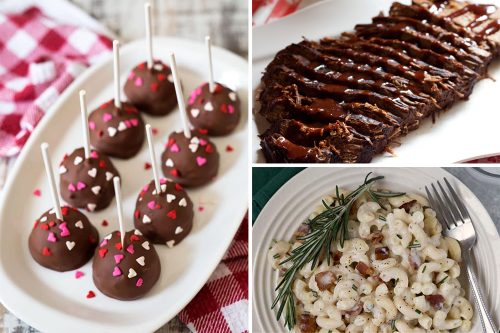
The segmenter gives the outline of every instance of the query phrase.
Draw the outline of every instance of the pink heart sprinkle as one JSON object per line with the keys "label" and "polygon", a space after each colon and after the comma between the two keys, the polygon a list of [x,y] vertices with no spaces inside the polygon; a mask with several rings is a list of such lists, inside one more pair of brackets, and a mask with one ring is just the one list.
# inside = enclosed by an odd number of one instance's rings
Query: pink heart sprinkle
{"label": "pink heart sprinkle", "polygon": [[61,231],[60,236],[63,237],[69,236],[70,234],[69,230],[68,230],[66,222],[61,223],[58,227]]}
{"label": "pink heart sprinkle", "polygon": [[57,240],[54,233],[52,232],[50,232],[47,239],[50,242],[56,242]]}
{"label": "pink heart sprinkle", "polygon": [[199,142],[201,146],[205,146],[207,143],[208,142],[204,139],[199,139]]}
{"label": "pink heart sprinkle", "polygon": [[173,152],[179,152],[180,150],[179,146],[175,143],[171,146],[170,150]]}
{"label": "pink heart sprinkle", "polygon": [[121,270],[117,267],[115,266],[114,270],[112,274],[115,277],[122,275],[122,274]]}
{"label": "pink heart sprinkle", "polygon": [[77,188],[78,190],[82,190],[82,189],[86,188],[86,184],[80,181],[77,183]]}
{"label": "pink heart sprinkle", "polygon": [[149,188],[149,184],[148,184],[144,185],[144,186],[142,190],[143,192],[147,192]]}
{"label": "pink heart sprinkle", "polygon": [[137,288],[138,287],[142,286],[143,282],[143,279],[141,278],[139,278],[136,283]]}
{"label": "pink heart sprinkle", "polygon": [[130,123],[134,126],[138,126],[138,119],[134,118],[135,119],[130,119]]}
{"label": "pink heart sprinkle", "polygon": [[199,156],[196,159],[196,161],[199,167],[200,165],[200,167],[203,166],[205,163],[206,165],[207,160],[206,158]]}
{"label": "pink heart sprinkle", "polygon": [[98,151],[93,150],[92,152],[91,150],[90,157],[93,158],[99,158],[99,156],[97,152]]}
{"label": "pink heart sprinkle", "polygon": [[133,244],[131,244],[127,247],[126,251],[130,253],[130,254],[134,254],[135,251],[134,250]]}
{"label": "pink heart sprinkle", "polygon": [[233,114],[235,111],[235,109],[233,105],[228,105],[228,110],[229,114]]}
{"label": "pink heart sprinkle", "polygon": [[106,246],[108,244],[108,240],[107,239],[103,239],[102,243],[101,241],[100,247]]}
{"label": "pink heart sprinkle", "polygon": [[155,209],[156,204],[155,203],[154,201],[150,201],[149,203],[148,201],[148,208],[152,210]]}
{"label": "pink heart sprinkle", "polygon": [[135,86],[142,86],[143,82],[142,78],[139,77],[138,76],[134,82]]}
{"label": "pink heart sprinkle", "polygon": [[91,121],[89,123],[89,127],[92,131],[93,130],[97,127],[96,126],[95,122]]}
{"label": "pink heart sprinkle", "polygon": [[132,126],[131,122],[129,120],[125,120],[124,122],[127,128],[131,128]]}
{"label": "pink heart sprinkle", "polygon": [[167,179],[165,178],[160,178],[160,184],[166,184],[167,183]]}
{"label": "pink heart sprinkle", "polygon": [[76,192],[76,189],[73,183],[70,183],[68,186],[68,190],[71,192]]}
{"label": "pink heart sprinkle", "polygon": [[118,255],[114,255],[114,257],[116,264],[118,264],[123,260],[124,256],[123,254],[116,254]]}
{"label": "pink heart sprinkle", "polygon": [[129,77],[128,75],[128,80],[133,80],[133,79],[135,75],[135,73],[134,72],[130,72]]}
{"label": "pink heart sprinkle", "polygon": [[78,279],[84,276],[84,273],[81,271],[76,271],[75,274],[75,278]]}
{"label": "pink heart sprinkle", "polygon": [[103,121],[106,122],[110,121],[112,119],[112,115],[109,113],[104,113],[103,117]]}

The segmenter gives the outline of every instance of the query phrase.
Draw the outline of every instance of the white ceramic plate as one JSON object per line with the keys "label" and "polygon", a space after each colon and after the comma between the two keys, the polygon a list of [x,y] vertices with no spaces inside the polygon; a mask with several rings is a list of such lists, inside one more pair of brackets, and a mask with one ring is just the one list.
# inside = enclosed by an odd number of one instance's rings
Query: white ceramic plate
{"label": "white ceramic plate", "polygon": [[[373,162],[378,164],[403,166],[408,165],[421,165],[430,166],[450,164],[479,157],[485,157],[500,154],[500,140],[492,140],[500,125],[500,113],[495,111],[498,104],[498,91],[500,91],[500,61],[496,61],[490,68],[489,74],[498,80],[483,80],[477,84],[468,102],[457,103],[454,107],[438,117],[434,125],[430,118],[423,121],[419,129],[400,139],[402,145],[395,148],[395,156],[387,154],[374,157]],[[388,12],[393,0],[333,0],[319,3],[277,21],[253,29],[253,73],[252,84],[254,96],[265,68],[272,60],[277,52],[292,43],[301,41],[303,37],[314,40],[327,36],[335,36],[345,31],[351,31],[356,24],[367,23],[381,11]],[[268,127],[268,122],[256,113],[254,106],[253,136],[253,162],[266,163],[260,148],[260,140],[257,135]],[[409,3],[411,0],[404,0],[400,2]]]}
{"label": "white ceramic plate", "polygon": [[[54,166],[66,154],[83,145],[78,100],[78,89],[86,89],[89,111],[113,96],[112,83],[112,61],[110,56],[100,65],[89,70],[69,87],[40,124],[23,150],[5,187],[3,200],[0,205],[0,300],[12,313],[41,331],[52,332],[146,332],[155,330],[176,315],[196,294],[208,279],[228,247],[247,209],[247,165],[248,161],[247,134],[247,63],[239,57],[225,50],[213,48],[213,56],[216,79],[237,90],[242,102],[243,112],[240,125],[232,135],[214,140],[221,156],[219,175],[216,180],[203,188],[187,191],[195,204],[195,218],[192,233],[178,246],[168,250],[166,246],[155,246],[161,258],[162,270],[161,278],[150,293],[138,301],[122,302],[106,297],[96,289],[92,281],[91,263],[87,263],[81,270],[86,273],[83,278],[76,280],[73,272],[59,273],[45,269],[34,262],[28,251],[28,237],[34,220],[52,205],[39,147],[44,140],[49,143]],[[204,44],[173,38],[156,38],[155,43],[155,55],[167,63],[170,51],[175,52],[185,91],[190,92],[207,77],[206,54]],[[136,158],[125,161],[112,159],[122,176],[125,222],[127,229],[133,228],[133,213],[136,197],[141,187],[152,179],[152,171],[144,169],[144,163],[149,160],[146,142]],[[160,130],[155,139],[156,150],[160,155],[167,137],[172,130],[181,128],[180,117],[177,111],[167,116],[158,118],[145,116],[144,120]],[[142,40],[121,47],[121,73],[124,81],[132,67],[145,59],[146,46]],[[103,212],[85,213],[98,228],[101,237],[117,228],[116,204],[114,200]],[[41,189],[43,197],[37,198],[31,193],[36,187]],[[85,297],[89,290],[94,290],[97,296],[91,300]],[[230,154],[224,150],[229,143],[235,148]],[[101,227],[102,219],[110,221],[109,227]],[[200,206],[205,208],[203,212],[197,211]]]}
{"label": "white ceramic plate", "polygon": [[[260,287],[253,290],[253,324],[254,332],[287,332],[282,323],[276,322],[275,313],[271,308],[274,295],[274,274],[267,260],[267,251],[273,239],[290,239],[300,224],[319,203],[322,196],[333,193],[336,185],[349,189],[357,187],[364,179],[368,172],[387,177],[378,183],[384,187],[396,191],[404,191],[425,194],[423,186],[446,177],[465,201],[475,225],[478,236],[478,242],[474,249],[475,269],[491,314],[497,323],[500,319],[500,295],[498,289],[498,277],[500,273],[500,255],[497,250],[500,246],[500,238],[496,228],[486,210],[470,190],[452,175],[441,169],[429,168],[309,168],[296,175],[277,191],[261,212],[253,228],[252,254],[253,258],[253,285]],[[481,324],[476,314],[471,332],[481,332]]]}

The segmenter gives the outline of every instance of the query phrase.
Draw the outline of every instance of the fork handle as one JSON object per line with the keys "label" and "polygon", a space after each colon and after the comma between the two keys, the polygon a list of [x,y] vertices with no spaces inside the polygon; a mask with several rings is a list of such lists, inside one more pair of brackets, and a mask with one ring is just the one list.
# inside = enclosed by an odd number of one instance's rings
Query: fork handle
{"label": "fork handle", "polygon": [[481,320],[482,325],[484,333],[496,333],[498,332],[492,319],[487,309],[485,304],[484,299],[480,290],[478,281],[474,272],[472,269],[470,258],[470,253],[467,253],[467,259],[468,263],[466,266],[467,271],[469,280],[471,285],[475,300],[476,306],[478,310],[479,316]]}

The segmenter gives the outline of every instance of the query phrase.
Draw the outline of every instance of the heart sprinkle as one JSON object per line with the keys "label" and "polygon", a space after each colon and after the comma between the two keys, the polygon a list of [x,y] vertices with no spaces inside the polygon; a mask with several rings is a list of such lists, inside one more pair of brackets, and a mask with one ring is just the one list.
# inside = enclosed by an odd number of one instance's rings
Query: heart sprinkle
{"label": "heart sprinkle", "polygon": [[171,218],[172,219],[176,219],[177,215],[175,210],[172,210],[167,213],[167,217]]}
{"label": "heart sprinkle", "polygon": [[88,175],[93,178],[95,178],[97,173],[97,169],[95,168],[93,168],[88,171]]}
{"label": "heart sprinkle", "polygon": [[181,233],[183,232],[183,228],[179,226],[175,229],[175,233],[176,235]]}
{"label": "heart sprinkle", "polygon": [[118,131],[123,131],[127,129],[128,128],[126,124],[124,123],[126,122],[121,121],[118,126]]}
{"label": "heart sprinkle", "polygon": [[175,200],[176,196],[171,194],[167,194],[166,197],[167,202],[170,203],[174,200]]}
{"label": "heart sprinkle", "polygon": [[103,258],[104,258],[106,254],[109,251],[105,248],[100,248],[98,252],[100,257]]}
{"label": "heart sprinkle", "polygon": [[84,228],[82,221],[78,221],[75,223],[75,227],[82,229]]}
{"label": "heart sprinkle", "polygon": [[36,189],[33,191],[33,195],[39,197],[41,196],[41,191],[40,189]]}
{"label": "heart sprinkle", "polygon": [[50,232],[47,239],[50,242],[57,242],[57,239],[54,233],[52,232]]}
{"label": "heart sprinkle", "polygon": [[66,241],[66,246],[70,252],[73,249],[76,244],[74,241]]}
{"label": "heart sprinkle", "polygon": [[150,245],[148,241],[144,241],[146,242],[142,243],[142,247],[147,250],[150,250]]}
{"label": "heart sprinkle", "polygon": [[228,108],[229,115],[230,114],[234,114],[235,110],[234,106],[233,105],[229,105]]}
{"label": "heart sprinkle", "polygon": [[130,267],[128,274],[128,278],[132,278],[136,276],[137,276],[137,274],[135,270],[131,268]]}
{"label": "heart sprinkle", "polygon": [[82,157],[78,156],[76,157],[75,157],[74,161],[74,165],[78,165],[79,164],[83,161]]}
{"label": "heart sprinkle", "polygon": [[211,102],[207,102],[204,107],[205,111],[209,111],[207,112],[213,111],[213,109],[214,109],[212,104]]}
{"label": "heart sprinkle", "polygon": [[77,190],[81,190],[85,188],[86,188],[86,184],[80,181],[77,183]]}
{"label": "heart sprinkle", "polygon": [[105,227],[109,225],[107,224],[109,224],[107,220],[103,220],[101,223],[101,225]]}
{"label": "heart sprinkle", "polygon": [[134,248],[133,244],[131,244],[127,247],[126,251],[130,253],[130,254],[134,254],[135,250],[134,252]]}
{"label": "heart sprinkle", "polygon": [[207,160],[206,158],[199,156],[197,156],[196,159],[197,165],[201,167],[202,166],[206,164]]}
{"label": "heart sprinkle", "polygon": [[113,173],[109,172],[106,172],[106,181],[110,181],[113,177],[114,176]]}
{"label": "heart sprinkle", "polygon": [[59,174],[63,174],[67,172],[67,168],[65,166],[61,165],[59,168]]}
{"label": "heart sprinkle", "polygon": [[147,205],[149,209],[154,210],[156,206],[156,203],[153,201],[149,201]]}
{"label": "heart sprinkle", "polygon": [[135,86],[139,86],[138,87],[142,86],[143,82],[142,78],[139,77],[138,76],[134,82]]}
{"label": "heart sprinkle", "polygon": [[174,161],[173,163],[172,159],[169,158],[169,160],[168,158],[165,164],[167,167],[173,167],[174,165]]}
{"label": "heart sprinkle", "polygon": [[92,192],[96,195],[98,195],[101,189],[101,187],[99,186],[95,186],[91,188]]}
{"label": "heart sprinkle", "polygon": [[171,146],[170,150],[173,152],[179,152],[180,150],[179,146],[175,143]]}
{"label": "heart sprinkle", "polygon": [[112,274],[115,277],[120,276],[122,275],[122,271],[118,268],[120,267],[115,266]]}
{"label": "heart sprinkle", "polygon": [[108,127],[107,130],[110,137],[114,137],[116,135],[117,129],[113,127]]}
{"label": "heart sprinkle", "polygon": [[95,297],[96,296],[94,292],[93,291],[89,291],[86,296],[87,299],[90,299]]}
{"label": "heart sprinkle", "polygon": [[173,247],[175,244],[175,240],[171,240],[171,241],[166,242],[166,244],[169,248],[173,248]]}
{"label": "heart sprinkle", "polygon": [[237,96],[235,92],[230,92],[228,95],[231,100],[231,101],[235,102],[237,98]]}
{"label": "heart sprinkle", "polygon": [[149,162],[145,162],[144,165],[144,169],[147,170],[151,169],[152,166],[151,165]]}
{"label": "heart sprinkle", "polygon": [[103,117],[103,121],[106,122],[110,121],[113,118],[111,114],[109,113],[104,113]]}
{"label": "heart sprinkle", "polygon": [[96,206],[96,204],[90,203],[86,205],[88,206],[87,207],[88,211],[93,212],[95,210]]}
{"label": "heart sprinkle", "polygon": [[75,278],[78,279],[84,276],[85,275],[84,272],[80,271],[76,271],[75,274]]}
{"label": "heart sprinkle", "polygon": [[96,126],[95,122],[91,121],[89,121],[89,127],[91,130],[95,130]]}
{"label": "heart sprinkle", "polygon": [[178,205],[179,203],[179,206],[184,207],[188,206],[187,205],[187,200],[184,198],[183,198],[179,201]]}
{"label": "heart sprinkle", "polygon": [[70,233],[67,227],[66,222],[62,222],[64,223],[61,223],[58,227],[61,231],[60,235],[61,237],[65,237],[70,236]]}
{"label": "heart sprinkle", "polygon": [[226,152],[233,152],[234,150],[234,149],[231,145],[227,145],[226,148]]}
{"label": "heart sprinkle", "polygon": [[136,283],[137,288],[138,287],[141,287],[143,283],[143,279],[141,278],[139,278]]}
{"label": "heart sprinkle", "polygon": [[116,254],[118,255],[114,255],[115,263],[118,264],[124,259],[124,255],[122,254]]}
{"label": "heart sprinkle", "polygon": [[71,192],[76,192],[76,189],[73,183],[70,183],[68,186],[68,190]]}
{"label": "heart sprinkle", "polygon": [[146,257],[142,256],[138,258],[137,257],[136,262],[140,264],[138,265],[144,266],[145,264],[145,258]]}
{"label": "heart sprinkle", "polygon": [[199,116],[200,112],[200,110],[198,109],[192,109],[191,111],[191,115],[195,118],[197,118]]}
{"label": "heart sprinkle", "polygon": [[42,255],[45,256],[51,256],[52,254],[49,248],[48,247],[44,247],[42,251]]}
{"label": "heart sprinkle", "polygon": [[157,92],[158,90],[159,84],[155,82],[154,82],[150,84],[150,88],[152,92]]}

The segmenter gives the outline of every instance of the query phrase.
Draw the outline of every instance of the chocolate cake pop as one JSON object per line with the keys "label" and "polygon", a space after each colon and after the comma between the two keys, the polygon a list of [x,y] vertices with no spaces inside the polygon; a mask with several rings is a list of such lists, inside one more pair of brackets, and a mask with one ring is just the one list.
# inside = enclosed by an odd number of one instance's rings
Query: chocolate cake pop
{"label": "chocolate cake pop", "polygon": [[175,60],[175,56],[171,53],[171,65],[179,108],[181,118],[183,126],[183,132],[175,132],[170,135],[165,150],[162,155],[162,168],[164,175],[168,178],[185,186],[191,187],[198,186],[205,184],[211,180],[217,175],[219,164],[219,155],[215,146],[208,138],[205,134],[206,130],[196,129],[193,134],[189,128],[188,123],[181,85],[177,72]]}
{"label": "chocolate cake pop", "polygon": [[162,168],[163,174],[168,178],[186,187],[194,187],[203,185],[215,178],[218,172],[219,162],[219,156],[216,147],[200,129],[193,130],[192,136],[188,138],[181,132],[174,132],[169,136],[166,148],[161,156]]}
{"label": "chocolate cake pop", "polygon": [[126,159],[135,155],[140,149],[144,141],[144,124],[141,116],[138,110],[132,104],[120,101],[119,70],[118,40],[113,42],[114,60],[114,75],[115,95],[114,99],[103,104],[96,110],[91,113],[89,117],[90,139],[91,143],[98,151],[103,152],[110,156]]}
{"label": "chocolate cake pop", "polygon": [[62,198],[73,207],[84,208],[89,211],[100,210],[106,208],[114,197],[114,191],[112,179],[114,176],[118,176],[118,172],[108,157],[104,154],[90,149],[89,138],[89,134],[85,98],[85,90],[80,91],[80,99],[82,122],[84,141],[84,147],[74,150],[70,155],[66,155],[61,163],[59,168],[60,180],[60,190]]}
{"label": "chocolate cake pop", "polygon": [[214,81],[210,37],[206,36],[206,40],[209,63],[209,82],[203,83],[191,93],[188,102],[187,110],[190,122],[196,127],[206,129],[211,136],[220,136],[230,134],[237,126],[240,119],[240,101],[236,93],[226,86]]}
{"label": "chocolate cake pop", "polygon": [[137,199],[134,215],[134,225],[139,230],[149,239],[154,243],[165,244],[171,247],[181,242],[189,233],[192,227],[194,213],[193,208],[193,204],[187,194],[179,184],[169,182],[165,179],[159,179],[156,164],[156,157],[152,140],[151,128],[148,123],[146,130],[150,152],[154,179],[141,190]]}
{"label": "chocolate cake pop", "polygon": [[58,195],[51,163],[49,157],[47,143],[41,145],[43,159],[49,182],[50,191],[54,207],[43,214],[35,223],[29,237],[29,246],[30,252],[34,260],[41,265],[47,268],[58,271],[66,271],[76,269],[84,265],[92,256],[98,241],[98,233],[96,229],[83,214],[76,209],[66,206],[61,208]]}
{"label": "chocolate cake pop", "polygon": [[139,230],[130,231],[125,233],[124,228],[122,204],[120,186],[120,179],[116,176],[113,181],[115,189],[117,205],[118,219],[120,231],[115,231],[105,237],[100,244],[96,251],[93,262],[93,279],[96,286],[101,292],[110,297],[121,300],[133,300],[141,297],[147,293],[155,284],[159,278],[161,271],[161,264],[157,253],[155,249]]}

